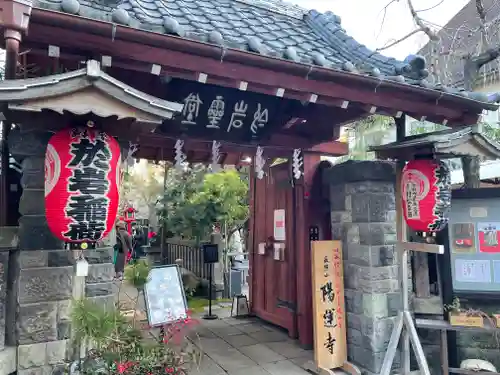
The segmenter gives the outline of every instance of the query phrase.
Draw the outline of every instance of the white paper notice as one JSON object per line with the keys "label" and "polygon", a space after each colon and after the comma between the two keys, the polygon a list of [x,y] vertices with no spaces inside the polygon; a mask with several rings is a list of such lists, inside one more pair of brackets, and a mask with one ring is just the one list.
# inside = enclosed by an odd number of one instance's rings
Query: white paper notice
{"label": "white paper notice", "polygon": [[285,219],[285,210],[283,209],[276,209],[278,210],[274,210],[274,239],[277,241],[284,241],[286,240]]}
{"label": "white paper notice", "polygon": [[488,216],[488,211],[486,207],[471,207],[469,211],[469,214],[471,218],[484,218]]}
{"label": "white paper notice", "polygon": [[264,243],[259,243],[258,248],[258,254],[263,255],[266,253],[266,249],[265,248],[266,244]]}
{"label": "white paper notice", "polygon": [[458,282],[486,283],[492,283],[491,264],[490,260],[478,260],[456,259],[455,262],[455,277]]}

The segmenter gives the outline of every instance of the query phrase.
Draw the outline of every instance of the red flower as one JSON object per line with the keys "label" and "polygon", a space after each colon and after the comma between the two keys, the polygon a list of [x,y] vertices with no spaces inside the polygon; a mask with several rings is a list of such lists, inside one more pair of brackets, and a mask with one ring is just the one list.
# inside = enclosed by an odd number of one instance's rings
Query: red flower
{"label": "red flower", "polygon": [[134,365],[134,363],[132,362],[118,363],[117,361],[116,366],[117,364],[117,369],[119,374],[124,374],[128,369]]}

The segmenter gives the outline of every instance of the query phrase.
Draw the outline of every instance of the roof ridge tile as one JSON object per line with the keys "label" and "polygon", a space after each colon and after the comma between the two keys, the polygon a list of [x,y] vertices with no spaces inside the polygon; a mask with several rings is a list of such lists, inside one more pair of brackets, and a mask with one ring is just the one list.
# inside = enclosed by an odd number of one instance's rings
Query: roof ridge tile
{"label": "roof ridge tile", "polygon": [[[175,0],[118,0],[114,6],[110,6],[101,0],[34,0],[34,6],[146,30],[248,51],[270,57],[284,59],[295,62],[368,75],[375,77],[444,91],[449,88],[437,86],[425,80],[428,75],[424,56],[410,55],[403,61],[388,57],[368,48],[350,36],[342,27],[340,17],[330,11],[323,13],[313,10],[307,10],[281,0],[195,0]],[[470,95],[465,92],[456,95]]]}

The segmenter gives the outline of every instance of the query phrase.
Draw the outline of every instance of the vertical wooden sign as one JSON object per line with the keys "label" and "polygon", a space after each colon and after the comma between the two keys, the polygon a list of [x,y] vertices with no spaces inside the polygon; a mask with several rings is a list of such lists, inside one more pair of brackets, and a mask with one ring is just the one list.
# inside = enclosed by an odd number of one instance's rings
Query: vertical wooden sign
{"label": "vertical wooden sign", "polygon": [[347,360],[344,290],[342,253],[340,241],[311,241],[312,256],[313,300],[314,351],[316,366],[323,369],[330,369],[342,367]]}

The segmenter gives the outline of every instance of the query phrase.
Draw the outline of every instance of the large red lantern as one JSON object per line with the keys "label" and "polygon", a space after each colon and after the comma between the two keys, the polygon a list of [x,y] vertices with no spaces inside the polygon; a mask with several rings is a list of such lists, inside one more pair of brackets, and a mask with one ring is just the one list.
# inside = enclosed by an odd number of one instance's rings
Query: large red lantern
{"label": "large red lantern", "polygon": [[451,204],[451,181],[449,169],[445,163],[439,160],[427,159],[409,161],[404,168],[402,175],[402,201],[405,220],[409,227],[418,232],[436,232],[444,229],[448,221],[448,214]]}
{"label": "large red lantern", "polygon": [[68,243],[95,242],[105,237],[113,227],[117,216],[119,197],[120,163],[120,147],[116,140],[107,134],[95,129],[73,129],[61,130],[51,137],[47,147],[45,161],[45,197],[46,215],[49,228],[56,237]]}

